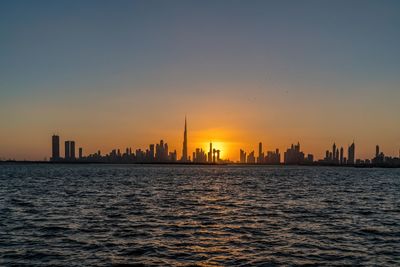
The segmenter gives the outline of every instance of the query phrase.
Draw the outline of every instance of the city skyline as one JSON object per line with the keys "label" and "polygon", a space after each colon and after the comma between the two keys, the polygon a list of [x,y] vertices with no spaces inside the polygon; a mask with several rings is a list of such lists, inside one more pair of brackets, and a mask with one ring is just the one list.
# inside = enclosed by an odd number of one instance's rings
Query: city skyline
{"label": "city skyline", "polygon": [[61,157],[60,148],[60,135],[53,134],[51,140],[51,156],[49,161],[54,162],[92,162],[115,163],[186,163],[209,164],[221,164],[238,163],[242,164],[295,165],[326,165],[349,166],[359,165],[376,166],[400,166],[400,148],[398,156],[393,157],[389,155],[385,155],[380,149],[379,145],[375,145],[375,154],[373,158],[361,158],[356,156],[356,148],[354,140],[347,148],[347,154],[345,154],[343,145],[339,148],[334,141],[332,146],[332,150],[326,150],[324,158],[316,159],[312,153],[305,153],[301,148],[300,142],[293,144],[281,154],[279,147],[271,151],[264,150],[263,143],[258,142],[258,155],[254,150],[246,152],[243,148],[239,150],[239,160],[230,160],[228,154],[226,158],[221,157],[222,150],[210,142],[208,151],[200,147],[195,149],[190,157],[188,149],[188,137],[187,118],[185,115],[184,124],[182,150],[182,155],[179,157],[177,150],[169,147],[167,142],[161,139],[158,144],[149,144],[147,148],[138,148],[126,147],[125,149],[115,148],[108,152],[101,152],[100,149],[92,153],[84,154],[82,145],[78,149],[78,156],[76,156],[76,150],[75,141],[69,140],[64,141],[65,146],[64,151],[64,157]]}
{"label": "city skyline", "polygon": [[163,137],[182,156],[182,114],[188,114],[192,123],[187,150],[191,152],[200,147],[207,152],[210,140],[221,149],[221,157],[229,156],[232,160],[239,160],[238,150],[256,150],[260,141],[266,151],[286,150],[287,146],[300,141],[305,151],[311,151],[316,158],[324,158],[326,148],[336,142],[345,148],[355,140],[360,158],[374,158],[376,144],[389,155],[397,155],[400,144],[400,126],[397,122],[400,111],[399,99],[400,45],[399,1],[336,1],[327,3],[311,0],[298,2],[280,1],[171,1],[155,4],[148,1],[123,1],[115,3],[109,1],[61,2],[47,1],[34,2],[23,1],[2,1],[0,11],[0,29],[3,37],[0,46],[0,126],[0,159],[41,160],[48,155],[49,148],[48,137],[54,131],[69,140],[74,139],[84,143],[86,151],[110,151],[115,147],[144,147]]}
{"label": "city skyline", "polygon": [[[211,141],[214,139],[210,137],[208,142],[198,142],[191,144],[188,140],[187,119],[186,115],[184,119],[183,138],[181,148],[172,146],[175,158],[174,161],[185,162],[193,162],[194,155],[205,152],[206,162],[210,163],[210,155],[209,151],[218,150],[219,158],[228,162],[239,163],[243,161],[243,156],[246,160],[251,152],[250,157],[254,157],[254,163],[258,163],[264,160],[263,157],[268,157],[272,161],[269,163],[276,163],[278,156],[280,164],[286,161],[282,152],[282,160],[280,151],[284,151],[287,147],[280,147],[274,146],[273,142],[269,143],[264,147],[262,141],[256,145],[248,144],[239,148],[238,153],[231,153],[232,149],[229,149],[229,144],[223,140]],[[370,156],[365,157],[361,156],[357,158],[355,155],[355,142],[353,138],[353,142],[336,146],[336,141],[333,141],[332,150],[318,151],[308,151],[308,153],[303,155],[306,160],[308,155],[312,157],[312,161],[318,161],[328,163],[338,163],[342,164],[343,160],[349,160],[350,164],[355,164],[356,160],[363,160],[367,159],[372,161],[375,158],[388,156],[391,157],[400,157],[400,149],[391,149],[399,154],[392,153],[383,154],[380,144],[376,144],[371,149]],[[0,160],[32,160],[36,161],[56,159],[64,159],[68,160],[81,158],[83,154],[83,149],[82,145],[76,146],[74,141],[66,139],[63,143],[60,143],[60,135],[53,133],[51,143],[51,153],[39,159],[18,159],[10,157],[0,157]],[[99,151],[109,151],[105,154],[121,151],[121,155],[124,154],[125,149],[132,149],[141,151],[142,147],[126,144],[121,147],[114,148],[107,150],[98,145],[97,149],[85,149],[85,153],[89,151],[92,156]],[[290,149],[300,151],[296,147],[300,145],[300,141],[297,141],[297,145],[292,144]],[[162,145],[166,139],[159,139]],[[180,155],[177,151],[183,151]],[[344,150],[347,153],[345,158]],[[150,146],[154,146],[153,142]],[[63,151],[60,147],[64,147]],[[207,150],[208,146],[211,149]]]}

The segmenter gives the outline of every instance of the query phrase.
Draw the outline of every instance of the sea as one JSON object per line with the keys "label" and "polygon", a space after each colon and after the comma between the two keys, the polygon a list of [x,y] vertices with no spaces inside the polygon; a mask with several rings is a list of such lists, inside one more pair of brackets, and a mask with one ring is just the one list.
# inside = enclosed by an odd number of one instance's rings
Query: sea
{"label": "sea", "polygon": [[400,266],[400,169],[358,168],[302,166],[203,166],[180,165],[23,164],[2,164],[0,168],[0,266],[303,266]]}

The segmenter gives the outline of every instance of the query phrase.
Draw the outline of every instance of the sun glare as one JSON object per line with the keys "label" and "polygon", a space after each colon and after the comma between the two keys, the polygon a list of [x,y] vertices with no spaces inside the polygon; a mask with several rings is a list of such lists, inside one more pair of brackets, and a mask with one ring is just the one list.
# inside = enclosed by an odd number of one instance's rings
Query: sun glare
{"label": "sun glare", "polygon": [[225,142],[221,141],[210,141],[208,142],[204,142],[202,146],[203,149],[206,153],[209,152],[210,146],[210,142],[212,143],[212,148],[218,150],[220,150],[220,157],[221,159],[225,159],[225,155],[227,155],[227,146]]}

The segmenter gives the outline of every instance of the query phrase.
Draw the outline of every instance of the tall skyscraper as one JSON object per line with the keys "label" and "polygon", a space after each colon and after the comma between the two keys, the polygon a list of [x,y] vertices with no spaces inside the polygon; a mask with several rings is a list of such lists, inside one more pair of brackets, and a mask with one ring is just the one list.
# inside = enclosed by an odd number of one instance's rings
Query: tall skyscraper
{"label": "tall skyscraper", "polygon": [[335,159],[335,164],[338,164],[339,162],[339,150],[337,147],[335,155],[336,156]]}
{"label": "tall skyscraper", "polygon": [[70,157],[71,159],[75,159],[76,158],[75,151],[75,143],[74,141],[70,141]]}
{"label": "tall skyscraper", "polygon": [[74,160],[76,159],[75,150],[75,142],[73,141],[65,141],[65,160]]}
{"label": "tall skyscraper", "polygon": [[164,146],[163,157],[163,161],[168,161],[169,149],[168,145],[166,142]]}
{"label": "tall skyscraper", "polygon": [[244,150],[240,149],[240,163],[244,164],[245,162],[246,164],[246,152]]}
{"label": "tall skyscraper", "polygon": [[58,135],[53,135],[52,138],[52,154],[51,161],[55,161],[60,159],[60,140]]}
{"label": "tall skyscraper", "polygon": [[155,151],[154,146],[155,148],[154,144],[150,144],[149,148],[150,154],[150,160],[154,160],[155,155]]}
{"label": "tall skyscraper", "polygon": [[187,152],[188,154],[187,147],[187,124],[186,117],[185,115],[185,119],[184,134],[183,148],[182,155],[182,160],[183,162],[187,162],[188,160],[188,156]]}
{"label": "tall skyscraper", "polygon": [[213,161],[211,162],[215,163],[216,161],[216,149],[213,149],[213,153],[212,151],[213,157]]}
{"label": "tall skyscraper", "polygon": [[336,153],[336,145],[334,142],[332,149],[332,151],[333,155],[332,160],[335,161],[337,156]]}
{"label": "tall skyscraper", "polygon": [[210,148],[208,154],[208,162],[211,163],[212,163],[213,160],[212,157],[213,148],[212,150],[212,144],[210,141]]}
{"label": "tall skyscraper", "polygon": [[340,149],[340,163],[341,165],[344,164],[344,150],[342,146]]}
{"label": "tall skyscraper", "polygon": [[64,150],[65,154],[65,160],[69,160],[70,158],[70,141],[65,141],[65,152]]}
{"label": "tall skyscraper", "polygon": [[353,143],[349,146],[348,151],[348,155],[347,164],[351,165],[355,164],[355,145],[353,140]]}
{"label": "tall skyscraper", "polygon": [[259,149],[258,154],[257,163],[262,164],[264,161],[264,155],[262,147],[262,142],[260,142],[259,145]]}

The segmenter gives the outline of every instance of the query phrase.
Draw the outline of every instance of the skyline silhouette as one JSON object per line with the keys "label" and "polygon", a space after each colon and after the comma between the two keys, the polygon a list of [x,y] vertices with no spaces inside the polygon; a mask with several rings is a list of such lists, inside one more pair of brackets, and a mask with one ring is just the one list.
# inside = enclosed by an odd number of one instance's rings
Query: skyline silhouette
{"label": "skyline silhouette", "polygon": [[158,144],[150,144],[147,149],[126,147],[124,151],[117,147],[110,152],[103,154],[100,149],[94,153],[89,153],[86,157],[83,153],[83,147],[79,147],[79,155],[77,158],[75,152],[76,151],[75,142],[70,140],[65,141],[64,157],[60,157],[60,136],[53,134],[51,142],[52,148],[50,162],[76,162],[121,163],[183,163],[206,164],[230,164],[237,163],[241,164],[286,165],[319,165],[342,166],[381,166],[400,167],[400,149],[398,158],[385,155],[377,144],[375,148],[375,157],[368,159],[356,158],[356,149],[354,140],[347,148],[347,157],[345,154],[343,145],[339,148],[334,141],[332,146],[332,150],[326,150],[324,158],[319,159],[315,159],[312,153],[305,154],[301,149],[300,142],[291,145],[283,154],[283,159],[281,159],[281,154],[278,148],[273,151],[268,151],[264,154],[263,144],[259,141],[258,148],[258,155],[255,154],[254,150],[247,152],[241,148],[239,152],[239,160],[235,161],[229,159],[229,155],[225,158],[221,158],[221,150],[217,148],[210,142],[208,152],[201,148],[197,148],[192,152],[192,156],[188,156],[188,138],[187,117],[185,116],[183,132],[182,153],[179,159],[176,149],[172,150],[162,138]]}
{"label": "skyline silhouette", "polygon": [[[81,162],[150,163],[185,163],[218,164],[236,163],[247,164],[261,164],[278,165],[282,164],[291,165],[359,165],[381,165],[400,166],[400,148],[397,155],[386,155],[380,149],[380,145],[375,145],[375,153],[373,157],[369,158],[356,157],[355,150],[355,141],[347,145],[346,154],[344,146],[336,146],[336,142],[333,142],[332,149],[325,151],[324,157],[316,158],[313,152],[304,153],[300,150],[300,141],[295,145],[293,144],[281,155],[280,149],[269,150],[264,153],[263,142],[258,142],[258,154],[256,154],[254,149],[247,150],[240,148],[238,152],[238,159],[228,153],[223,157],[220,156],[224,151],[214,145],[212,141],[209,142],[209,150],[199,147],[193,149],[191,154],[188,148],[188,139],[187,118],[185,115],[183,131],[182,154],[178,155],[176,148],[172,151],[165,140],[161,138],[158,144],[151,143],[147,149],[140,148],[132,149],[132,146],[128,146],[124,149],[119,148],[115,148],[108,152],[104,153],[99,149],[94,152],[92,151],[85,156],[83,146],[78,146],[78,157],[76,154],[76,149],[75,140],[64,140],[64,157],[62,157],[60,138],[59,134],[53,134],[51,142],[51,153],[49,157],[45,157],[44,161],[60,162]],[[26,159],[20,160],[4,157],[0,161],[27,161]],[[224,144],[223,140],[219,140],[218,144]]]}

